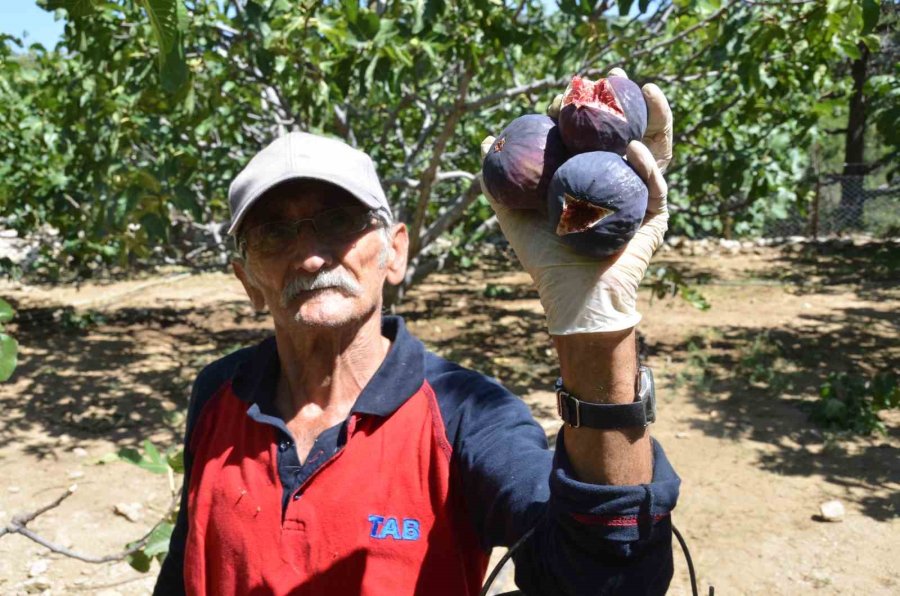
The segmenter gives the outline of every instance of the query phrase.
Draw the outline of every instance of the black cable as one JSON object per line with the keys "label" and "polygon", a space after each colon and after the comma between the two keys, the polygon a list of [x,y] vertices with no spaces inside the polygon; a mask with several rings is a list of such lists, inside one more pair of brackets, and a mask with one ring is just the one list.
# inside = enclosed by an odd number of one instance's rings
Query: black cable
{"label": "black cable", "polygon": [[495,566],[488,578],[481,591],[479,596],[487,596],[489,589],[506,562],[510,559],[516,550],[534,533],[536,526],[534,526],[528,531],[515,543],[509,549]]}
{"label": "black cable", "polygon": [[[513,555],[518,548],[531,537],[537,527],[535,526],[523,535],[503,556],[494,567],[486,581],[480,593],[480,596],[487,596],[488,591],[505,564]],[[685,557],[687,563],[691,585],[692,596],[699,596],[695,571],[691,555],[685,540],[681,534],[673,524],[672,529],[674,535],[679,543]],[[709,596],[714,596],[714,587],[710,585],[709,592]],[[511,594],[516,594],[519,592],[512,592]]]}
{"label": "black cable", "polygon": [[[688,567],[692,591],[693,596],[699,596],[695,572],[691,556],[689,550],[685,541],[681,534],[673,524],[672,526],[672,530],[681,547],[687,563]],[[713,593],[711,586],[711,594]]]}

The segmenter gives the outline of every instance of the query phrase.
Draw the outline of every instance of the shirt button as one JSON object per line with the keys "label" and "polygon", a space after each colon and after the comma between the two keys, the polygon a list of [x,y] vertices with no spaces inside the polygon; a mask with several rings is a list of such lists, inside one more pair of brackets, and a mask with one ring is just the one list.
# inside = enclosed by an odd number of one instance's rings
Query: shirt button
{"label": "shirt button", "polygon": [[299,500],[301,496],[300,493],[295,493],[292,498],[295,501]]}
{"label": "shirt button", "polygon": [[288,441],[282,441],[279,446],[279,448],[282,452],[287,450],[291,445],[292,444]]}

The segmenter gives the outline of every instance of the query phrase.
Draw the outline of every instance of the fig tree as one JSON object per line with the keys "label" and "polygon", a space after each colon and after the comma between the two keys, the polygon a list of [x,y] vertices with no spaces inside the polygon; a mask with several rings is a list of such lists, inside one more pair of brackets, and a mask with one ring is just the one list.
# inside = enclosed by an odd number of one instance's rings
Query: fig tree
{"label": "fig tree", "polygon": [[522,116],[512,121],[497,137],[485,156],[482,169],[485,186],[493,198],[508,208],[523,209],[544,209],[547,189],[554,173],[568,156],[559,134],[556,122],[548,116],[535,114]]}
{"label": "fig tree", "polygon": [[557,171],[551,181],[547,194],[548,216],[558,236],[580,254],[596,257],[606,257],[619,252],[634,235],[642,223],[648,204],[648,190],[643,181],[621,156],[614,153],[597,151],[579,154],[568,159]]}
{"label": "fig tree", "polygon": [[614,76],[594,82],[576,75],[567,88],[563,96],[559,117],[560,133],[567,149],[572,153],[581,153],[591,151],[607,151],[624,155],[626,147],[631,140],[641,140],[646,130],[647,122],[647,107],[640,87],[626,77]]}

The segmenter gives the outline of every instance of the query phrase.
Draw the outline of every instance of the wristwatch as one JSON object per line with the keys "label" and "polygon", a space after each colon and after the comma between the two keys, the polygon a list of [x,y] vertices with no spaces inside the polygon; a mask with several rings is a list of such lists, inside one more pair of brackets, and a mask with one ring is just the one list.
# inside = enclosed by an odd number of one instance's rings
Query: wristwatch
{"label": "wristwatch", "polygon": [[584,427],[607,430],[634,427],[646,427],[656,420],[655,386],[651,369],[646,366],[639,366],[637,394],[634,402],[629,404],[602,404],[583,401],[565,389],[561,377],[556,382],[556,388],[558,413],[562,420],[575,428]]}

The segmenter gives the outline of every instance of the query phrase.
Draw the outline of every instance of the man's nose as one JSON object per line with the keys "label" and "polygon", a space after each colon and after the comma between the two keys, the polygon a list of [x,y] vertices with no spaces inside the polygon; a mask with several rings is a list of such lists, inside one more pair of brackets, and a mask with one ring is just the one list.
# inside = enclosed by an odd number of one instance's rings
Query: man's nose
{"label": "man's nose", "polygon": [[291,255],[297,269],[312,273],[316,272],[333,264],[334,260],[333,250],[327,243],[320,240],[311,222],[303,222],[294,240],[286,250],[291,250]]}

